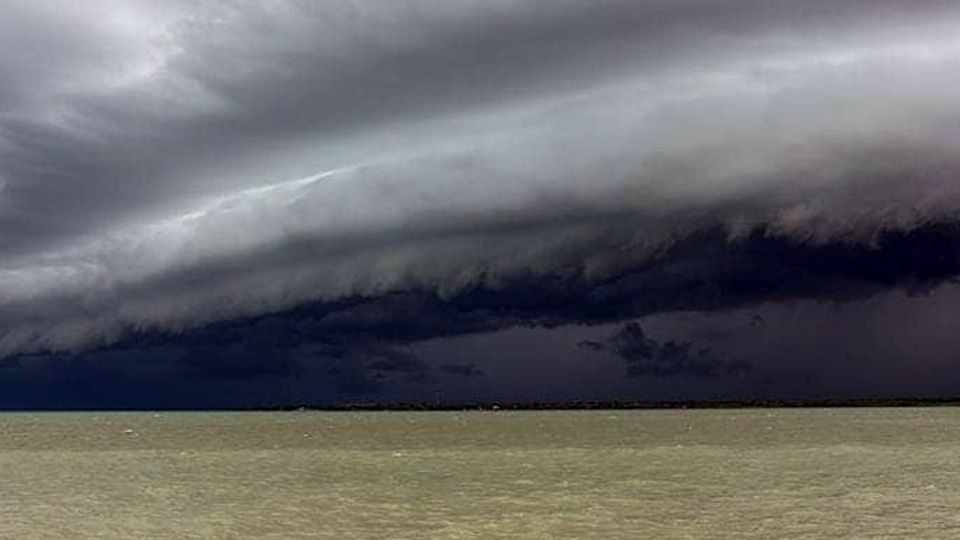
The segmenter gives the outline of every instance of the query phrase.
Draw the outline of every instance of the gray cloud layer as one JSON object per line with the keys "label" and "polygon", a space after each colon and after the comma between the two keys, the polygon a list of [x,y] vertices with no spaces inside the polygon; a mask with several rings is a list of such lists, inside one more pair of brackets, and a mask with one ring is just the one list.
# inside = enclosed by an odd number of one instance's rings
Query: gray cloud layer
{"label": "gray cloud layer", "polygon": [[706,230],[721,244],[760,234],[806,245],[870,245],[887,233],[955,223],[960,206],[960,122],[960,38],[960,7],[952,2],[775,2],[755,0],[699,1],[474,1],[445,4],[410,1],[232,3],[102,2],[75,5],[48,1],[14,4],[0,24],[0,211],[0,355],[110,343],[135,330],[177,330],[319,302],[423,289],[448,299],[477,286],[497,291],[539,277],[570,276],[600,284],[644,264]]}

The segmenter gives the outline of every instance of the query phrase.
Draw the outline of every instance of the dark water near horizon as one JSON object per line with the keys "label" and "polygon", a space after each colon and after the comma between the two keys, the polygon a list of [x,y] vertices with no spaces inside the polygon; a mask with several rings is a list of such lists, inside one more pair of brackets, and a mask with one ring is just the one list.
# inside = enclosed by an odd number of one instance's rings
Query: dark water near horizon
{"label": "dark water near horizon", "polygon": [[0,413],[0,538],[222,538],[437,539],[838,538],[960,538],[960,408],[458,412],[117,413]]}

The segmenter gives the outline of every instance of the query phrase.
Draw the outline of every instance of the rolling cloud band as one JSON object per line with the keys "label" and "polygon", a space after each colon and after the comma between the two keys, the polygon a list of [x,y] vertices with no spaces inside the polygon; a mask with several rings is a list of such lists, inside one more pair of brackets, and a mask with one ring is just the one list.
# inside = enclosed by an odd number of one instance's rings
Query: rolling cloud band
{"label": "rolling cloud band", "polygon": [[[960,84],[960,5],[943,2],[805,2],[803,6],[758,0],[553,2],[461,2],[437,9],[424,2],[278,2],[265,9],[231,4],[92,3],[71,13],[41,2],[15,7],[8,22],[21,51],[0,64],[0,89],[0,356],[120,344],[152,332],[174,334],[264,317],[292,320],[290,330],[350,344],[375,334],[380,342],[402,342],[523,325],[609,322],[661,311],[728,307],[793,297],[853,298],[895,287],[923,286],[951,279],[960,271]],[[30,43],[30,28],[68,27],[58,42]],[[80,9],[105,13],[90,24]]]}

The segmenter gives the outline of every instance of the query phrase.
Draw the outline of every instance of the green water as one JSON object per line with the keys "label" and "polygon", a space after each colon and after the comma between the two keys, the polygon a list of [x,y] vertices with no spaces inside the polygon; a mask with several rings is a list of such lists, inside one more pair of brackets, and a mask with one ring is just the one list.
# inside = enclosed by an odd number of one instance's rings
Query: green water
{"label": "green water", "polygon": [[410,413],[82,413],[0,414],[0,538],[182,538],[477,539],[518,538],[611,539],[666,538],[960,538],[960,408],[893,409]]}

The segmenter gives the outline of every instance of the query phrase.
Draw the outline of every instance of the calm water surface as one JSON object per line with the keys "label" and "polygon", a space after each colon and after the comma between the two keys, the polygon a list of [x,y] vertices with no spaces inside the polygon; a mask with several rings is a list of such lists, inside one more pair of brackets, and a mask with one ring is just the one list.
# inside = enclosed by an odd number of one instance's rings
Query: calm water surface
{"label": "calm water surface", "polygon": [[175,538],[484,539],[512,538],[617,539],[658,538],[960,538],[960,408],[908,408],[896,409],[407,413],[0,413],[0,538]]}

